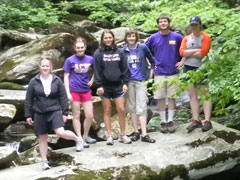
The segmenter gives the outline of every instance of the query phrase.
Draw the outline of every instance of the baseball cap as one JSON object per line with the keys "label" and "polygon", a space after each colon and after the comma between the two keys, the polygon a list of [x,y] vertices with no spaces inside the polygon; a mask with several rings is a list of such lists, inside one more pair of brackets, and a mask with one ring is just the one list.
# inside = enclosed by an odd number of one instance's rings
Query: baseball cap
{"label": "baseball cap", "polygon": [[193,24],[201,24],[201,20],[199,16],[193,16],[190,20],[190,25]]}

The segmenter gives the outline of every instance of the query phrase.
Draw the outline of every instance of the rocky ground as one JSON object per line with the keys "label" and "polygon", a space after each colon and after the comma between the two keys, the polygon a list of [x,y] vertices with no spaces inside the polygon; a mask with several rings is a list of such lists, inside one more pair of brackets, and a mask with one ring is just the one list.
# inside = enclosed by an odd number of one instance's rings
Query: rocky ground
{"label": "rocky ground", "polygon": [[157,132],[149,134],[156,139],[156,144],[150,144],[139,141],[133,143],[129,145],[121,144],[116,140],[114,146],[106,146],[104,141],[95,144],[81,152],[75,152],[75,148],[73,147],[52,151],[49,159],[53,167],[49,170],[45,171],[41,171],[41,163],[34,163],[30,165],[20,166],[14,167],[10,169],[5,169],[0,171],[0,175],[1,179],[16,180],[65,179],[94,179],[98,180],[103,179],[135,180],[148,179],[160,179],[164,180],[173,179],[197,179],[226,170],[230,169],[237,165],[240,159],[240,132],[221,125],[217,123],[213,123],[214,128],[208,132],[202,133],[200,128],[189,134],[186,131],[187,124],[180,125],[175,133],[171,134],[164,134]]}

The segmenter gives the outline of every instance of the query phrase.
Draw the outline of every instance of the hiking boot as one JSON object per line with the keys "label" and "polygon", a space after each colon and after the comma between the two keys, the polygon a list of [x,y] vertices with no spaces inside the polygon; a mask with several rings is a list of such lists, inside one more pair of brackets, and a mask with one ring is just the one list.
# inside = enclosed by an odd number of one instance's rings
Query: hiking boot
{"label": "hiking boot", "polygon": [[167,123],[163,122],[160,124],[160,132],[163,133],[167,133],[168,129],[167,128]]}
{"label": "hiking boot", "polygon": [[83,148],[89,148],[90,146],[84,139],[83,142]]}
{"label": "hiking boot", "polygon": [[119,137],[119,142],[122,143],[127,144],[131,144],[131,139],[125,135]]}
{"label": "hiking boot", "polygon": [[138,132],[133,132],[130,138],[131,138],[132,141],[138,141],[136,140],[140,139],[140,133]]}
{"label": "hiking boot", "polygon": [[107,139],[106,145],[113,145],[114,143],[112,136],[109,136]]}
{"label": "hiking boot", "polygon": [[42,170],[46,170],[50,169],[49,162],[47,160],[43,160],[42,163]]}
{"label": "hiking boot", "polygon": [[202,126],[202,125],[201,121],[197,120],[193,120],[191,124],[187,127],[188,133],[190,133],[192,131],[197,128],[201,128]]}
{"label": "hiking boot", "polygon": [[155,139],[150,138],[150,136],[148,135],[144,136],[142,136],[141,139],[142,142],[155,143]]}
{"label": "hiking boot", "polygon": [[205,132],[213,128],[212,123],[211,122],[206,120],[204,123],[203,128],[202,126],[202,131]]}
{"label": "hiking boot", "polygon": [[80,140],[76,142],[76,151],[78,152],[82,151],[84,147],[83,146],[83,140]]}
{"label": "hiking boot", "polygon": [[92,138],[89,136],[86,138],[84,138],[84,141],[89,144],[93,144],[97,142],[96,139]]}
{"label": "hiking boot", "polygon": [[169,121],[167,124],[167,129],[169,133],[174,133],[176,131],[175,124],[173,121]]}

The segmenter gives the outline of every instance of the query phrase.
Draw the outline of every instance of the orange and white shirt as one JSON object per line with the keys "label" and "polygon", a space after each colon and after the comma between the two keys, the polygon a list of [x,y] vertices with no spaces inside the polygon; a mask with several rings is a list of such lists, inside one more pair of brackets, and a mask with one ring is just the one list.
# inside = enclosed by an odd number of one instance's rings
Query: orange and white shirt
{"label": "orange and white shirt", "polygon": [[[193,37],[193,35],[191,34],[185,37],[184,38],[181,44],[179,51],[181,56],[183,56],[184,50],[189,49],[201,49],[201,56],[203,57],[207,56],[208,53],[210,49],[211,45],[211,39],[209,35],[203,32],[200,33],[202,34],[198,37]],[[186,57],[185,61],[185,65],[196,67],[200,67],[203,64],[202,59],[203,58],[190,57]]]}

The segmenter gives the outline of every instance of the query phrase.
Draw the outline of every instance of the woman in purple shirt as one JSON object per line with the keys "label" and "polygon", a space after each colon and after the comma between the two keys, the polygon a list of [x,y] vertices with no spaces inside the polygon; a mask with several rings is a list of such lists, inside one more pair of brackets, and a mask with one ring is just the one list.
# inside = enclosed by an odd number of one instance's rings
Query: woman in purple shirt
{"label": "woman in purple shirt", "polygon": [[84,148],[88,148],[90,144],[96,143],[96,140],[92,138],[88,135],[93,119],[93,109],[92,98],[90,90],[90,86],[91,86],[93,82],[93,77],[90,81],[89,69],[94,66],[93,65],[94,60],[92,56],[84,55],[87,47],[85,39],[80,37],[75,40],[74,45],[75,54],[66,59],[65,63],[63,67],[64,75],[64,83],[69,101],[72,102],[73,122],[73,126],[76,133],[78,137],[82,138],[81,129],[80,116],[81,106],[83,107],[85,118],[84,122],[83,145]]}

